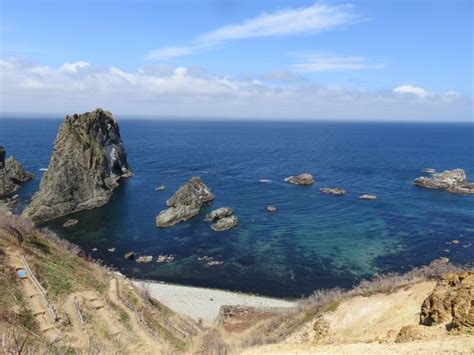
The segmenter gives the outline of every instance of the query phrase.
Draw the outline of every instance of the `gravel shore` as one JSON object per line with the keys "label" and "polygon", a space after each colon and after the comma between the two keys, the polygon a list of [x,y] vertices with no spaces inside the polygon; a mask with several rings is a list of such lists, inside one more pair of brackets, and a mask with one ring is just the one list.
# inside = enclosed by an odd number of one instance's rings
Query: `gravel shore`
{"label": "gravel shore", "polygon": [[140,281],[136,280],[132,282],[139,288],[145,287],[148,288],[150,295],[158,300],[176,312],[190,317],[196,320],[201,319],[208,322],[214,322],[217,318],[221,306],[226,305],[237,305],[264,308],[289,308],[297,306],[295,302],[265,297],[250,295],[242,293],[212,289],[177,285],[148,281]]}

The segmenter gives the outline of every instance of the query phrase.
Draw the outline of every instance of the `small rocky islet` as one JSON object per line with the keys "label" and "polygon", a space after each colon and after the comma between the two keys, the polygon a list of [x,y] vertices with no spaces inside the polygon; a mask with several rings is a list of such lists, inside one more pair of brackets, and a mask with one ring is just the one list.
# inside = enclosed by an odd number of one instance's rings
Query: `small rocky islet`
{"label": "small rocky islet", "polygon": [[446,170],[442,172],[438,173],[432,172],[427,172],[431,176],[423,176],[419,177],[414,180],[414,185],[416,186],[433,189],[442,189],[447,191],[451,193],[462,194],[474,194],[474,183],[468,181],[465,171],[462,169],[456,169],[452,170]]}
{"label": "small rocky islet", "polygon": [[215,231],[223,231],[228,230],[234,227],[238,224],[238,218],[233,214],[234,212],[232,208],[228,207],[220,207],[206,215],[205,222],[213,222],[211,229]]}
{"label": "small rocky islet", "polygon": [[14,193],[19,191],[24,183],[31,181],[35,176],[31,173],[26,171],[20,163],[12,155],[6,159],[6,150],[0,146],[0,209],[9,212],[16,208],[19,202],[19,196]]}
{"label": "small rocky islet", "polygon": [[156,219],[156,226],[162,228],[169,227],[198,215],[201,209],[204,204],[211,201],[215,198],[208,187],[201,181],[200,177],[193,177],[176,191],[170,199],[165,202],[168,208],[160,212]]}

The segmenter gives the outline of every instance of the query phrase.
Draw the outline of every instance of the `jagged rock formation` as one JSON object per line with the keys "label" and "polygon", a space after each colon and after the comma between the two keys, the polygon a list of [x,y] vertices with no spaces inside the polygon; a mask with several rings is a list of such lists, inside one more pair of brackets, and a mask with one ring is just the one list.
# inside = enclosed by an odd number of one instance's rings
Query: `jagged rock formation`
{"label": "jagged rock formation", "polygon": [[206,215],[205,222],[215,222],[211,225],[211,229],[215,231],[224,231],[230,229],[234,227],[238,224],[238,218],[233,215],[233,209],[229,207],[221,207],[212,211]]}
{"label": "jagged rock formation", "polygon": [[205,222],[212,222],[225,217],[231,216],[233,213],[233,209],[229,207],[221,207],[219,208],[214,210],[207,214],[205,218]]}
{"label": "jagged rock formation", "polygon": [[451,193],[468,194],[474,194],[474,183],[468,182],[464,170],[460,169],[456,169],[452,170],[447,170],[443,172],[439,173],[435,173],[428,177],[425,176],[419,177],[414,180],[414,184],[417,186],[435,189],[444,189]]}
{"label": "jagged rock formation", "polygon": [[288,182],[293,184],[302,185],[309,185],[314,183],[314,179],[312,175],[307,173],[305,173],[295,176],[290,176],[286,178],[285,177],[285,182]]}
{"label": "jagged rock formation", "polygon": [[156,218],[156,223],[157,227],[168,227],[189,219],[200,213],[200,210],[204,203],[214,200],[214,196],[206,185],[201,180],[199,177],[192,177],[188,182],[179,188],[177,192],[166,202],[168,208],[160,212],[160,213]]}
{"label": "jagged rock formation", "polygon": [[431,294],[423,303],[420,315],[420,323],[428,326],[447,323],[449,329],[459,329],[467,331],[474,334],[474,272],[467,272],[449,273],[443,276]]}
{"label": "jagged rock formation", "polygon": [[32,201],[25,211],[25,215],[29,216],[34,221],[39,223],[82,210],[92,209],[106,204],[109,200],[120,179],[131,175],[128,165],[126,152],[120,136],[119,128],[111,113],[98,108],[97,110],[78,115],[67,116],[59,129],[54,145],[53,154],[50,161],[48,169],[41,180],[40,189],[33,197]]}
{"label": "jagged rock formation", "polygon": [[12,194],[16,192],[20,189],[22,184],[31,180],[34,178],[34,175],[24,170],[23,166],[11,155],[9,158],[5,160],[5,167],[2,169],[0,169],[0,198]]}
{"label": "jagged rock formation", "polygon": [[234,227],[238,224],[238,219],[236,216],[232,215],[230,216],[221,218],[211,225],[211,229],[215,231],[223,231],[228,230]]}

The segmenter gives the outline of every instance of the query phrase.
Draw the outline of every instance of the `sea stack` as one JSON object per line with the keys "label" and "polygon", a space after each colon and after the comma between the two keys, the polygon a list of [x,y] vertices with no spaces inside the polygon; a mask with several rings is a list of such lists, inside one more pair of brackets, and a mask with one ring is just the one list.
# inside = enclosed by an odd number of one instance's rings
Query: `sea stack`
{"label": "sea stack", "polygon": [[60,127],[55,140],[52,156],[48,168],[41,181],[39,190],[34,196],[24,213],[36,223],[40,223],[79,211],[91,209],[105,205],[111,197],[114,189],[118,186],[120,178],[132,176],[128,165],[126,152],[120,136],[119,127],[111,113],[100,109],[91,112],[67,116]]}
{"label": "sea stack", "polygon": [[192,177],[189,181],[179,188],[171,198],[166,203],[168,207],[166,210],[161,211],[159,215],[156,218],[156,223],[157,227],[168,227],[189,219],[200,213],[200,210],[204,203],[212,201],[214,197],[209,188],[203,183],[199,177]]}

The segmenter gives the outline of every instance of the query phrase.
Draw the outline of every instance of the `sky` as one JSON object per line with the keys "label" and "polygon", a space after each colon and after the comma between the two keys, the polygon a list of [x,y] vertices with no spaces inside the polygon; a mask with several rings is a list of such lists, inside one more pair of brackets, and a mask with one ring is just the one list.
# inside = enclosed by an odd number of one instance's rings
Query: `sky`
{"label": "sky", "polygon": [[315,1],[213,0],[207,1],[95,0],[1,0],[0,5],[0,116],[23,116],[60,115],[89,111],[99,106],[123,117],[238,119],[430,121],[473,121],[473,6],[471,0],[405,0]]}

